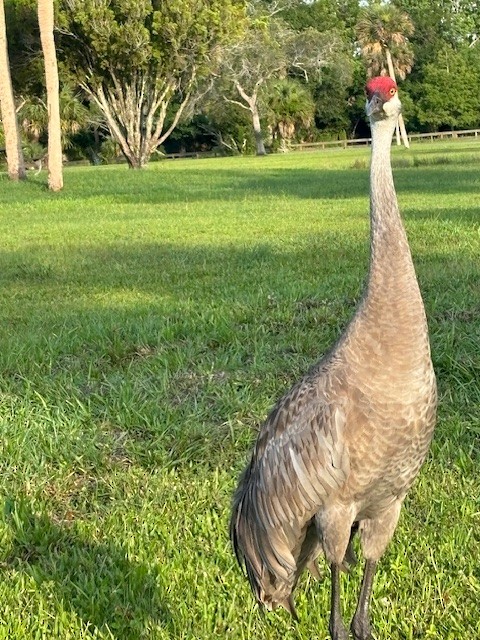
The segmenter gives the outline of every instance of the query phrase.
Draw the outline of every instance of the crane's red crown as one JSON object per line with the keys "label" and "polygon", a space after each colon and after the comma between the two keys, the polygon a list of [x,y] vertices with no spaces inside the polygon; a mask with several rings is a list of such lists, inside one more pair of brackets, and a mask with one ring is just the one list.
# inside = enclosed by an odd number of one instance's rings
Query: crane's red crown
{"label": "crane's red crown", "polygon": [[394,80],[388,76],[379,76],[372,78],[367,82],[366,87],[367,98],[370,100],[373,94],[376,93],[380,94],[384,100],[388,100],[395,95],[398,89],[396,84]]}

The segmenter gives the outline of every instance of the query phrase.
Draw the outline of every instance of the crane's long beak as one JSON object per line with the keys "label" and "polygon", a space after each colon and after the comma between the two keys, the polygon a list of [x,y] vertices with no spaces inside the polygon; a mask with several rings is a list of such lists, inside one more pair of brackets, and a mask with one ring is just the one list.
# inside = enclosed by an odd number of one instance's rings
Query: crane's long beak
{"label": "crane's long beak", "polygon": [[374,93],[371,98],[366,104],[366,112],[367,118],[374,114],[379,112],[383,110],[384,101],[378,93]]}

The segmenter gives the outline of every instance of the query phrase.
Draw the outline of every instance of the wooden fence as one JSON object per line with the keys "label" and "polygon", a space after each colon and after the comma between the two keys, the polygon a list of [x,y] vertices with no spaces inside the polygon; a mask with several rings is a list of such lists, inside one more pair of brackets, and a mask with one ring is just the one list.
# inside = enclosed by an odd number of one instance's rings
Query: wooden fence
{"label": "wooden fence", "polygon": [[[361,138],[357,139],[353,139],[293,144],[289,145],[288,149],[293,150],[306,151],[310,150],[323,149],[336,146],[346,148],[351,146],[366,145],[368,146],[371,142],[371,138]],[[412,134],[408,134],[408,138],[410,142],[414,140],[426,140],[433,141],[437,139],[455,139],[465,137],[480,138],[480,129],[470,129],[472,130],[452,131]]]}
{"label": "wooden fence", "polygon": [[[286,151],[311,151],[333,147],[341,147],[345,148],[355,146],[370,145],[372,138],[360,138],[356,139],[352,139],[289,144]],[[449,139],[468,138],[480,139],[480,129],[472,129],[468,130],[437,132],[414,134],[408,134],[409,141],[418,141],[427,140],[429,141]],[[223,154],[218,149],[209,151],[185,152],[161,154],[159,159],[203,158],[220,156]],[[30,164],[28,168],[36,168],[39,172],[42,167],[42,159]],[[86,160],[78,161],[68,162],[69,165],[83,164],[89,164]],[[5,153],[5,149],[0,147],[0,160]],[[117,161],[121,163],[125,162],[124,158],[119,157]]]}

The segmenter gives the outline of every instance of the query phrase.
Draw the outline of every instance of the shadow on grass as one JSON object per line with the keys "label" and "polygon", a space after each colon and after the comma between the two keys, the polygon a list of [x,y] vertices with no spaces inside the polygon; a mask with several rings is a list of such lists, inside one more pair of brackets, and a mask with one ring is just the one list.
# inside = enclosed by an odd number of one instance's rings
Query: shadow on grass
{"label": "shadow on grass", "polygon": [[[338,230],[298,236],[298,249],[290,252],[267,242],[241,249],[233,245],[198,245],[186,247],[168,243],[141,242],[100,247],[71,247],[60,263],[48,246],[29,247],[27,251],[0,252],[0,283],[11,305],[5,305],[2,312],[4,337],[11,331],[17,340],[24,336],[28,342],[36,331],[48,357],[48,344],[55,343],[62,351],[71,347],[85,355],[106,347],[113,363],[134,360],[141,345],[154,349],[159,335],[182,346],[193,340],[214,351],[220,327],[226,340],[233,338],[231,332],[264,328],[266,341],[277,317],[280,324],[271,336],[275,340],[283,332],[286,337],[295,325],[295,317],[305,312],[320,314],[320,320],[336,322],[336,317],[325,317],[325,307],[335,307],[334,314],[342,316],[340,306],[347,306],[350,314],[352,298],[358,298],[366,278],[368,266],[368,233],[367,228],[350,233],[339,224]],[[428,211],[411,211],[409,233],[413,257],[427,306],[441,295],[443,305],[437,313],[449,314],[449,300],[454,309],[467,311],[477,307],[477,298],[471,297],[480,276],[479,264],[471,261],[471,239],[462,250],[457,244],[442,249],[440,239],[435,237],[436,249],[425,246],[420,231],[414,228],[414,221],[431,222],[432,227],[448,222],[474,232],[475,211],[462,212],[452,209],[436,209],[434,221]],[[108,338],[108,344],[96,343],[97,338]]]}
{"label": "shadow on grass", "polygon": [[[205,243],[189,247],[167,242],[137,241],[110,243],[104,247],[69,245],[68,254],[54,252],[48,243],[30,243],[25,251],[0,251],[0,285],[7,287],[19,282],[31,287],[96,286],[162,293],[177,293],[180,288],[184,288],[183,298],[207,283],[212,278],[219,278],[220,290],[247,279],[250,290],[271,286],[267,280],[277,281],[280,269],[288,278],[310,273],[322,284],[329,278],[328,272],[334,275],[349,262],[356,264],[359,258],[365,259],[365,275],[368,252],[368,214],[366,210],[363,223],[356,219],[353,231],[350,219],[339,219],[337,227],[320,231],[307,229],[296,234],[298,251],[284,251],[277,246],[279,241],[259,238],[258,243],[250,247],[240,248],[233,243],[215,244],[214,236]],[[430,222],[434,231],[436,224],[453,223],[460,228],[468,229],[478,221],[479,209],[472,206],[467,209],[437,208],[433,211],[409,207],[402,214],[409,227],[408,231],[415,260],[419,254],[415,249],[415,221]],[[455,257],[457,247],[453,247],[449,254],[447,250],[440,259],[433,250],[423,249],[421,255],[432,260],[444,260],[446,256]],[[252,286],[252,276],[258,281]]]}
{"label": "shadow on grass", "polygon": [[[166,180],[159,183],[158,188],[152,189],[151,175],[147,191],[130,178],[119,188],[117,183],[112,195],[113,201],[124,204],[156,204],[167,202],[188,201],[186,202],[209,201],[243,200],[247,197],[277,196],[281,193],[293,198],[312,200],[365,198],[365,210],[368,211],[369,184],[368,167],[363,171],[347,169],[277,169],[263,169],[261,173],[256,174],[252,171],[240,171],[218,170],[214,171],[215,180],[212,184],[212,169],[188,171],[182,172],[182,181],[186,182],[180,190],[174,181],[172,185]],[[423,166],[421,172],[415,167],[393,169],[399,198],[404,193],[419,193],[424,194],[479,193],[479,171],[450,165]],[[106,188],[103,182],[96,192],[95,188],[88,196],[105,195]],[[195,186],[188,190],[188,183]]]}
{"label": "shadow on grass", "polygon": [[[179,247],[172,244],[143,243],[71,250],[61,270],[42,262],[49,251],[2,254],[0,279],[14,304],[2,312],[0,365],[5,386],[19,397],[32,396],[31,387],[45,399],[47,405],[74,412],[77,400],[86,407],[86,413],[103,431],[108,445],[119,455],[149,468],[187,463],[220,464],[231,443],[230,425],[236,421],[256,427],[265,410],[264,400],[286,390],[334,342],[351,317],[367,273],[367,234],[335,232],[304,237],[297,252],[263,244],[246,249],[230,246]],[[463,256],[456,245],[442,253],[439,241],[436,250],[423,247],[421,254],[413,250],[431,329],[434,361],[443,375],[439,381],[442,393],[452,393],[453,402],[468,401],[476,387],[474,345],[478,335],[478,263],[474,264],[467,250]],[[439,210],[440,223],[449,220],[468,225],[454,210]]]}
{"label": "shadow on grass", "polygon": [[35,514],[25,500],[21,499],[14,504],[7,504],[5,516],[10,528],[11,544],[7,556],[0,565],[0,572],[12,568],[26,573],[34,580],[38,590],[45,599],[51,599],[60,610],[69,610],[76,614],[85,624],[104,631],[108,628],[113,637],[135,640],[141,637],[148,622],[168,626],[171,614],[159,597],[163,587],[153,566],[129,560],[126,551],[113,542],[97,543],[83,540],[73,527],[63,527],[56,524],[45,515]]}
{"label": "shadow on grass", "polygon": [[[166,244],[140,244],[69,252],[64,268],[46,264],[44,253],[5,254],[1,257],[0,280],[12,303],[1,311],[0,342],[7,346],[0,354],[0,369],[5,389],[24,401],[38,391],[48,407],[58,407],[68,415],[78,413],[76,401],[85,407],[85,415],[95,423],[114,455],[149,468],[194,463],[213,465],[226,460],[225,448],[233,458],[231,423],[257,425],[262,412],[261,377],[275,378],[284,391],[297,371],[293,360],[297,355],[303,370],[306,360],[311,364],[331,342],[350,309],[366,270],[366,246],[363,242],[364,271],[359,264],[360,242],[341,243],[330,236],[311,240],[309,249],[294,254],[263,245],[244,250],[226,246],[185,248]],[[339,265],[347,261],[357,273],[348,277],[320,257],[328,252]],[[321,287],[311,288],[321,277],[325,284]],[[60,446],[53,442],[54,458]]]}
{"label": "shadow on grass", "polygon": [[27,171],[27,181],[14,182],[8,177],[8,173],[0,171],[0,183],[2,186],[13,185],[19,189],[30,189],[31,187],[32,192],[42,193],[49,193],[48,182],[48,176],[46,172],[43,175],[43,179],[39,178],[33,173]]}

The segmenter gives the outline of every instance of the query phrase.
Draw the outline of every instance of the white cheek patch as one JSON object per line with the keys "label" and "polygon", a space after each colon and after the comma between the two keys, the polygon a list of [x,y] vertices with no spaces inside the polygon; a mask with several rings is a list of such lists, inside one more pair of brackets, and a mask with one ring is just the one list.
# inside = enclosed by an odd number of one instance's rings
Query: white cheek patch
{"label": "white cheek patch", "polygon": [[399,112],[399,100],[397,95],[394,96],[394,97],[383,105],[383,109],[387,116],[389,116],[396,112]]}

